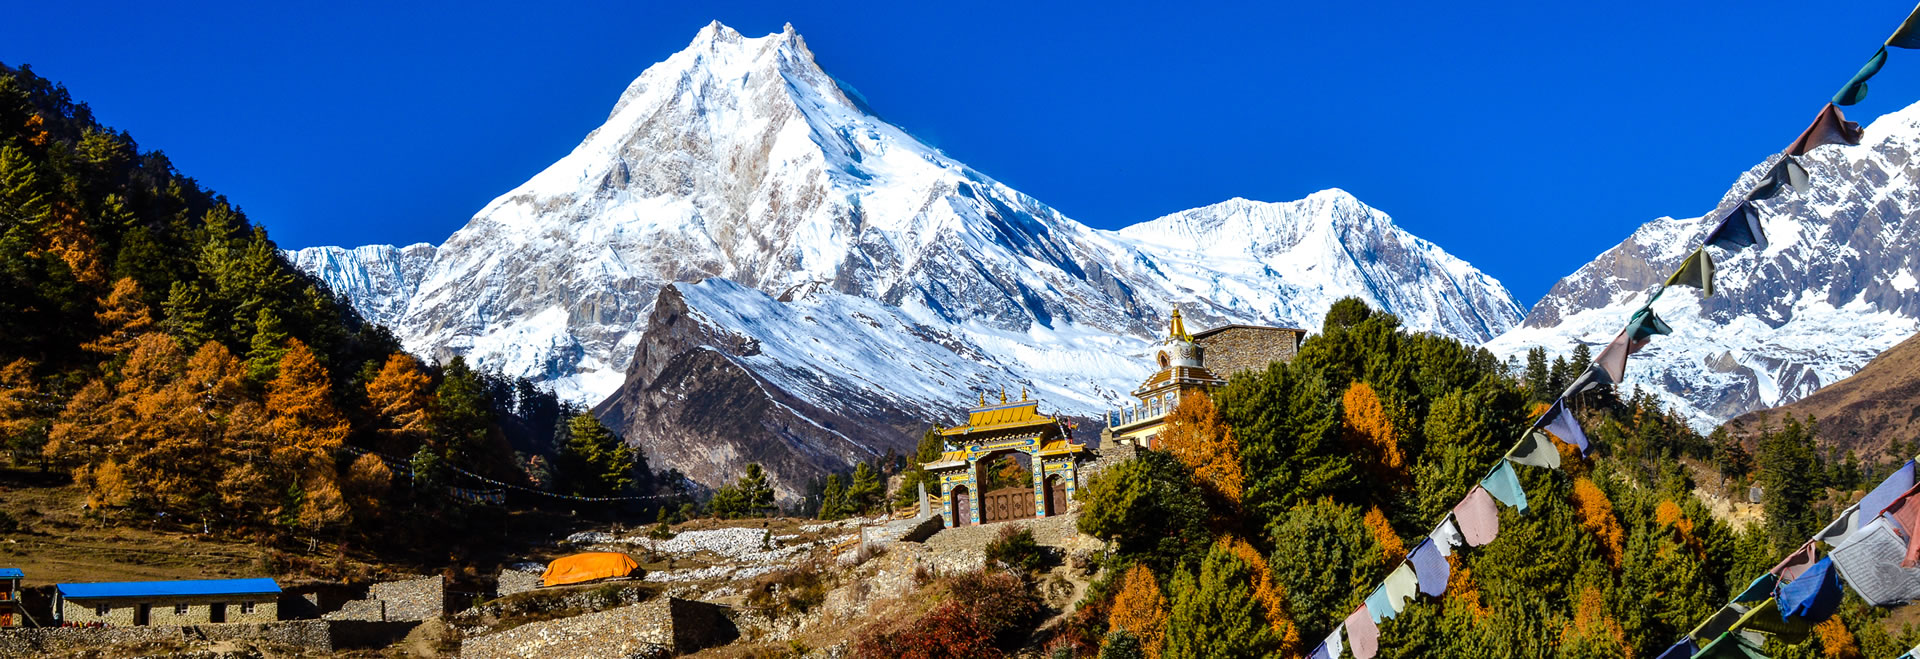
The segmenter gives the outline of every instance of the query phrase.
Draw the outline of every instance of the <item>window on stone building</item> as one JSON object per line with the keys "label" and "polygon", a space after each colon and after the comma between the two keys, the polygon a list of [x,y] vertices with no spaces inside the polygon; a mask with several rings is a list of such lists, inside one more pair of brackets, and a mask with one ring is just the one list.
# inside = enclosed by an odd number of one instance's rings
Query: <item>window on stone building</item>
{"label": "window on stone building", "polygon": [[244,602],[240,604],[240,612],[244,614],[250,614],[254,613],[255,602]]}
{"label": "window on stone building", "polygon": [[106,604],[98,604],[95,606],[96,616],[106,616],[110,611],[110,606]]}
{"label": "window on stone building", "polygon": [[187,604],[176,604],[174,607],[174,614],[177,616],[183,616],[187,614],[189,608]]}

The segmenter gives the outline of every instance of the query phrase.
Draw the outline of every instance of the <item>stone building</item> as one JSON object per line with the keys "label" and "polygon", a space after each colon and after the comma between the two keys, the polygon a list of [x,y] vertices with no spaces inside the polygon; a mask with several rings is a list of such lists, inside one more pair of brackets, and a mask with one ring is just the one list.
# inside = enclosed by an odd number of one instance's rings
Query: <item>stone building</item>
{"label": "stone building", "polygon": [[[940,430],[945,446],[941,459],[923,466],[938,479],[940,512],[948,527],[1006,520],[1052,516],[1067,513],[1079,485],[1078,472],[1080,465],[1093,456],[1085,445],[1072,442],[1071,430],[1060,420],[1037,412],[1038,401],[1027,400],[1024,391],[1019,402],[1008,403],[1004,392],[998,405],[988,405],[983,396],[980,406],[970,410],[966,424]],[[1033,487],[1009,487],[983,493],[982,487],[988,480],[983,473],[999,457],[1022,453],[1028,458]]]}
{"label": "stone building", "polygon": [[265,578],[247,579],[56,584],[54,611],[58,623],[72,625],[102,624],[114,626],[172,626],[235,622],[272,622],[278,619],[277,602],[282,590],[274,580]]}
{"label": "stone building", "polygon": [[1228,325],[1193,334],[1188,334],[1179,310],[1172,311],[1168,335],[1160,344],[1154,356],[1158,369],[1131,394],[1139,402],[1107,413],[1107,427],[1102,432],[1102,447],[1130,446],[1150,449],[1165,425],[1165,420],[1186,396],[1209,395],[1236,375],[1263,369],[1271,363],[1292,361],[1307,333],[1302,329],[1244,325]]}

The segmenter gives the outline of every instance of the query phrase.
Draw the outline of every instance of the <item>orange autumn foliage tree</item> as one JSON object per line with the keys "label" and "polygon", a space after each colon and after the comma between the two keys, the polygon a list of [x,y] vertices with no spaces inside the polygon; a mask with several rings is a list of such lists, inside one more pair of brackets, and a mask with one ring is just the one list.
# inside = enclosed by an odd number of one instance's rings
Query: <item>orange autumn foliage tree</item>
{"label": "orange autumn foliage tree", "polygon": [[149,307],[141,300],[142,292],[133,278],[122,278],[115,283],[108,297],[98,300],[101,308],[94,315],[106,330],[105,334],[80,346],[85,350],[109,356],[117,355],[130,348],[136,339],[153,329],[153,322]]}
{"label": "orange autumn foliage tree", "polygon": [[1363,381],[1355,381],[1342,396],[1345,436],[1349,444],[1355,447],[1365,462],[1381,475],[1405,478],[1406,460],[1399,444],[1399,437],[1388,409],[1371,386]]}
{"label": "orange autumn foliage tree", "polygon": [[1447,557],[1450,571],[1447,589],[1444,595],[1449,603],[1461,606],[1477,620],[1483,620],[1490,614],[1490,610],[1483,604],[1477,582],[1473,579],[1471,569],[1464,564],[1459,554],[1455,553]]}
{"label": "orange autumn foliage tree", "polygon": [[1591,586],[1582,590],[1575,606],[1573,619],[1562,628],[1560,644],[1564,650],[1574,646],[1584,646],[1589,651],[1581,654],[1618,656],[1630,658],[1635,656],[1634,648],[1627,642],[1623,627],[1607,614],[1605,597],[1599,589]]}
{"label": "orange autumn foliage tree", "polygon": [[1250,567],[1253,573],[1252,583],[1254,598],[1260,605],[1266,616],[1268,625],[1281,640],[1280,652],[1283,657],[1295,657],[1301,641],[1300,631],[1286,608],[1286,599],[1283,589],[1273,582],[1268,563],[1258,550],[1241,538],[1231,536],[1221,540],[1226,546],[1230,553]]}
{"label": "orange autumn foliage tree", "polygon": [[1136,564],[1123,575],[1120,589],[1113,601],[1108,624],[1115,629],[1125,629],[1135,637],[1150,658],[1158,659],[1164,641],[1168,603],[1150,569],[1144,565]]}
{"label": "orange autumn foliage tree", "polygon": [[1165,449],[1192,469],[1196,483],[1234,508],[1239,506],[1244,490],[1244,476],[1241,465],[1239,445],[1232,432],[1220,417],[1212,400],[1207,395],[1188,395],[1183,397],[1167,420],[1167,426],[1156,441],[1157,447]]}
{"label": "orange autumn foliage tree", "polygon": [[389,357],[377,375],[366,386],[368,404],[377,423],[376,432],[382,437],[385,451],[399,455],[411,455],[431,433],[428,407],[432,404],[431,380],[421,369],[417,359],[403,353],[395,353]]}
{"label": "orange autumn foliage tree", "polygon": [[1694,535],[1695,522],[1686,516],[1679,505],[1671,500],[1663,500],[1656,506],[1655,521],[1662,529],[1673,528],[1680,541],[1698,557],[1704,558],[1704,541]]}
{"label": "orange autumn foliage tree", "polygon": [[1616,570],[1620,569],[1623,556],[1624,529],[1615,515],[1610,501],[1591,479],[1583,477],[1575,480],[1572,495],[1575,511],[1580,520],[1582,528],[1594,534],[1606,556],[1611,567]]}
{"label": "orange autumn foliage tree", "polygon": [[1377,541],[1381,550],[1385,562],[1389,564],[1395,563],[1405,556],[1405,549],[1403,543],[1391,526],[1383,511],[1379,507],[1375,506],[1369,508],[1364,517],[1364,525]]}
{"label": "orange autumn foliage tree", "polygon": [[1820,640],[1823,656],[1829,659],[1859,659],[1862,655],[1854,635],[1846,626],[1841,617],[1835,616],[1814,626],[1813,630]]}
{"label": "orange autumn foliage tree", "polygon": [[297,339],[290,339],[273,380],[268,384],[266,406],[269,418],[265,431],[271,439],[270,460],[278,469],[305,476],[300,482],[306,496],[297,511],[282,510],[280,515],[284,520],[291,512],[301,525],[314,528],[345,521],[346,508],[337,486],[332,459],[333,452],[339,448],[348,433],[348,423],[333,405],[327,373],[309,349]]}

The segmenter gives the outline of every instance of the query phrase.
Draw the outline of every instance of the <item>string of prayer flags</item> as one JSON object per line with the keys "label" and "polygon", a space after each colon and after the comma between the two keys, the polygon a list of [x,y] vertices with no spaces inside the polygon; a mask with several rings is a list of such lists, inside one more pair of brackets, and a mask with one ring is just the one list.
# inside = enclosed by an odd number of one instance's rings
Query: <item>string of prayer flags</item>
{"label": "string of prayer flags", "polygon": [[1746,610],[1729,603],[1718,610],[1698,627],[1689,632],[1688,636],[1697,641],[1709,643],[1731,631],[1740,618],[1745,614]]}
{"label": "string of prayer flags", "polygon": [[1499,525],[1497,509],[1493,499],[1484,487],[1476,485],[1461,502],[1453,510],[1453,514],[1466,543],[1470,546],[1477,547],[1486,545],[1497,537]]}
{"label": "string of prayer flags", "polygon": [[1833,144],[1859,145],[1863,133],[1858,123],[1846,120],[1842,112],[1834,104],[1830,103],[1823,108],[1814,121],[1786,150],[1787,156],[1801,156],[1818,147]]}
{"label": "string of prayer flags", "polygon": [[1391,614],[1385,616],[1391,618],[1405,611],[1409,603],[1419,591],[1419,582],[1416,574],[1410,566],[1404,562],[1391,573],[1382,585],[1387,595],[1388,602],[1391,607]]}
{"label": "string of prayer flags", "polygon": [[1860,504],[1855,504],[1845,509],[1836,519],[1814,536],[1814,540],[1836,546],[1842,543],[1859,529],[1860,509]]}
{"label": "string of prayer flags", "polygon": [[1317,648],[1311,656],[1315,659],[1341,659],[1345,650],[1342,638],[1341,626],[1335,626],[1333,630]]}
{"label": "string of prayer flags", "polygon": [[1350,649],[1356,659],[1371,659],[1377,654],[1379,630],[1367,606],[1363,604],[1346,618],[1343,624]]}
{"label": "string of prayer flags", "polygon": [[1783,581],[1790,582],[1798,577],[1803,573],[1816,561],[1815,552],[1815,543],[1811,540],[1768,571]]}
{"label": "string of prayer flags", "polygon": [[1556,401],[1543,417],[1544,423],[1542,427],[1548,432],[1562,441],[1578,447],[1583,455],[1589,450],[1589,441],[1578,421],[1565,406],[1563,398]]}
{"label": "string of prayer flags", "polygon": [[[1558,469],[1561,464],[1561,455],[1548,437],[1542,433],[1534,432],[1520,442],[1505,456],[1506,460],[1516,463],[1553,469]],[[1524,497],[1521,507],[1524,508]]]}
{"label": "string of prayer flags", "polygon": [[1594,358],[1594,365],[1600,368],[1600,374],[1605,377],[1608,384],[1617,384],[1623,382],[1627,358],[1631,351],[1629,347],[1629,334],[1624,329]]}
{"label": "string of prayer flags", "polygon": [[1447,557],[1451,555],[1452,548],[1460,546],[1464,541],[1458,526],[1454,523],[1452,514],[1449,513],[1428,537],[1430,542],[1442,558]]}
{"label": "string of prayer flags", "polygon": [[1490,475],[1480,483],[1482,489],[1502,503],[1523,513],[1527,510],[1527,501],[1525,493],[1511,464],[1503,459]]}
{"label": "string of prayer flags", "polygon": [[1760,249],[1766,249],[1767,242],[1758,211],[1750,202],[1743,200],[1737,204],[1705,238],[1705,244],[1734,252],[1756,244]]}
{"label": "string of prayer flags", "polygon": [[1907,537],[1908,543],[1901,562],[1902,568],[1914,568],[1920,561],[1920,491],[1910,490],[1888,507],[1883,514],[1898,526]]}
{"label": "string of prayer flags", "polygon": [[1725,634],[1716,638],[1706,646],[1702,647],[1696,657],[1702,659],[1769,659],[1762,651],[1761,642],[1740,634]]}
{"label": "string of prayer flags", "polygon": [[1774,574],[1766,573],[1757,578],[1744,590],[1731,600],[1736,603],[1761,601],[1771,596],[1778,586],[1778,579]]}
{"label": "string of prayer flags", "polygon": [[1697,249],[1682,263],[1680,267],[1665,283],[1665,288],[1677,285],[1691,286],[1702,289],[1704,297],[1712,297],[1714,293],[1713,282],[1714,263],[1703,247]]}
{"label": "string of prayer flags", "polygon": [[1902,24],[1885,42],[1886,46],[1908,49],[1920,49],[1920,6],[1913,11]]}
{"label": "string of prayer flags", "polygon": [[1883,512],[1905,493],[1915,486],[1916,462],[1910,459],[1902,466],[1868,493],[1860,502],[1859,506],[1869,519],[1876,517]]}
{"label": "string of prayer flags", "polygon": [[1699,646],[1689,637],[1684,637],[1659,655],[1654,659],[1692,659],[1699,651]]}
{"label": "string of prayer flags", "polygon": [[1866,97],[1868,89],[1867,80],[1878,73],[1885,63],[1887,56],[1887,49],[1883,46],[1869,60],[1832,98],[1832,103],[1838,105],[1854,105]]}
{"label": "string of prayer flags", "polygon": [[1423,542],[1414,549],[1409,558],[1418,581],[1419,592],[1436,598],[1445,592],[1450,575],[1450,567],[1445,557],[1436,546],[1435,542],[1430,539]]}
{"label": "string of prayer flags", "polygon": [[1815,563],[1796,579],[1780,587],[1778,595],[1778,606],[1783,617],[1802,618],[1811,623],[1820,623],[1831,617],[1839,605],[1843,594],[1830,556]]}
{"label": "string of prayer flags", "polygon": [[1761,181],[1744,197],[1749,201],[1759,201],[1771,199],[1776,196],[1785,188],[1791,188],[1799,193],[1804,193],[1810,188],[1810,178],[1807,170],[1794,157],[1784,156],[1763,176]]}
{"label": "string of prayer flags", "polygon": [[1830,552],[1829,556],[1848,584],[1864,601],[1876,607],[1893,605],[1920,598],[1920,569],[1901,568],[1899,564],[1906,551],[1907,541],[1885,516],[1871,521]]}
{"label": "string of prayer flags", "polygon": [[1732,630],[1742,632],[1759,632],[1776,636],[1781,641],[1791,644],[1796,644],[1804,641],[1811,631],[1812,624],[1805,618],[1788,619],[1782,615],[1778,598],[1770,598],[1755,606],[1744,614],[1734,625]]}
{"label": "string of prayer flags", "polygon": [[1390,596],[1383,582],[1375,588],[1363,602],[1363,607],[1369,614],[1372,622],[1377,624],[1384,619],[1393,619],[1398,613],[1390,600]]}
{"label": "string of prayer flags", "polygon": [[1581,373],[1563,393],[1561,399],[1576,396],[1586,391],[1598,388],[1604,384],[1609,384],[1603,380],[1607,377],[1597,364],[1590,363],[1587,369]]}

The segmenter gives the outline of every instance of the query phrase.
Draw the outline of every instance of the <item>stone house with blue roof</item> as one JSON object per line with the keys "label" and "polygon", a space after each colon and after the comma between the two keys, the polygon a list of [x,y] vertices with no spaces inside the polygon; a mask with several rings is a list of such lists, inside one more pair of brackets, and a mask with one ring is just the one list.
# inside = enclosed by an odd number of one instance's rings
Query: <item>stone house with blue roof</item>
{"label": "stone house with blue roof", "polygon": [[58,623],[63,625],[174,626],[232,622],[260,623],[278,621],[277,604],[282,590],[272,578],[243,579],[56,584],[54,610]]}
{"label": "stone house with blue roof", "polygon": [[25,618],[20,606],[20,584],[24,577],[23,571],[17,568],[0,568],[0,628],[26,626]]}

